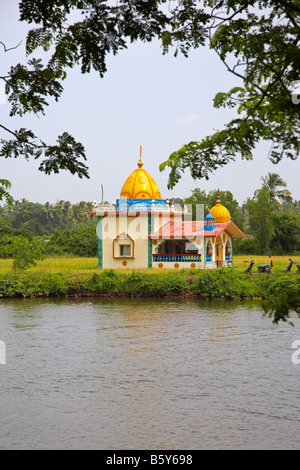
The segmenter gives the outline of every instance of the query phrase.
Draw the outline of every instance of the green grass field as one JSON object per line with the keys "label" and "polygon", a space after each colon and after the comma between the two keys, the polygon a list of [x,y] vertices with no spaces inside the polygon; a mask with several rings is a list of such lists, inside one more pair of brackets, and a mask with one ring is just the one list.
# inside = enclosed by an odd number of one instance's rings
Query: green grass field
{"label": "green grass field", "polygon": [[[97,258],[83,258],[77,257],[71,258],[67,257],[65,258],[60,257],[56,258],[47,258],[42,261],[38,261],[36,266],[27,270],[26,272],[63,273],[67,274],[78,273],[88,273],[99,272]],[[243,272],[249,264],[251,258],[254,260],[255,264],[253,268],[253,272],[257,272],[256,265],[269,263],[269,256],[254,256],[240,255],[233,258],[233,264],[239,272]],[[288,256],[273,256],[273,272],[281,271],[288,266]],[[0,259],[0,274],[4,274],[12,271],[12,266],[13,260],[9,259]],[[300,256],[291,257],[296,264],[300,264]],[[143,270],[147,272],[157,272],[159,269],[150,268],[150,269]],[[292,271],[296,272],[296,267],[294,264]]]}

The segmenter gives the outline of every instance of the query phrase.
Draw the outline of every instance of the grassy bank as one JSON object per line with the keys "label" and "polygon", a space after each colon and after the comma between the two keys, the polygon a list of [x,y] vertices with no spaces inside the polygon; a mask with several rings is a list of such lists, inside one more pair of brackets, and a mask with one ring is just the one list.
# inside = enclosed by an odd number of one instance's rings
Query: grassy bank
{"label": "grassy bank", "polygon": [[[67,257],[55,257],[51,258],[47,258],[41,261],[38,261],[36,266],[27,270],[26,273],[62,273],[66,274],[99,273],[97,258]],[[234,256],[233,264],[238,272],[243,273],[249,264],[251,258],[254,260],[255,264],[253,268],[253,272],[257,271],[256,265],[269,263],[269,258],[266,256],[252,256],[242,255],[240,256]],[[280,273],[288,264],[288,256],[273,256],[273,262],[274,266],[272,270],[275,273]],[[12,272],[13,259],[0,259],[0,275]],[[137,272],[155,273],[159,270],[150,268],[145,270],[137,270]],[[296,264],[300,264],[300,256],[292,257]],[[117,272],[131,272],[131,270],[120,270]],[[164,272],[173,272],[173,269],[168,270],[164,268]],[[292,271],[296,270],[295,264]]]}
{"label": "grassy bank", "polygon": [[[58,257],[54,258],[46,258],[41,261],[37,261],[37,265],[27,270],[26,273],[64,273],[68,274],[75,273],[86,273],[99,272],[98,266],[98,262],[97,258],[66,257]],[[12,259],[0,259],[0,275],[3,274],[9,273],[12,271],[13,261]]]}
{"label": "grassy bank", "polygon": [[277,295],[291,288],[300,291],[300,275],[295,273],[283,273],[281,269],[268,274],[256,274],[251,276],[238,269],[226,268],[206,271],[188,270],[176,271],[172,270],[160,271],[152,269],[141,271],[117,271],[109,270],[101,271],[84,267],[81,272],[76,272],[70,269],[62,272],[55,272],[32,269],[22,273],[15,273],[10,270],[0,273],[0,297],[4,298],[11,297],[69,296],[156,296],[160,297],[173,295],[188,296],[194,296],[207,299],[241,299],[264,298],[270,295]]}

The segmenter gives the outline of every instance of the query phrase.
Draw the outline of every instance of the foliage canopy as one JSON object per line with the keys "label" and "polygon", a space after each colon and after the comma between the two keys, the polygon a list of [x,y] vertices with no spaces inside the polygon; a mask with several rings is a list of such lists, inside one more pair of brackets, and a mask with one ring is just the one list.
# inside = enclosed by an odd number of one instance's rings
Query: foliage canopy
{"label": "foliage canopy", "polygon": [[[202,0],[136,0],[112,2],[104,0],[21,0],[20,5],[20,20],[33,24],[26,41],[26,48],[29,59],[27,65],[16,64],[1,79],[5,81],[6,91],[11,108],[10,114],[23,116],[27,113],[43,114],[50,98],[59,99],[63,90],[63,82],[69,68],[79,65],[83,74],[95,69],[102,77],[106,71],[106,59],[108,54],[116,54],[137,40],[148,42],[155,38],[161,39],[164,54],[174,49],[176,55],[180,52],[187,56],[191,49],[207,46],[214,50],[228,71],[241,80],[240,86],[218,93],[213,101],[216,108],[226,107],[235,109],[236,117],[213,135],[188,143],[174,153],[160,166],[161,170],[170,168],[169,187],[173,188],[185,170],[189,169],[193,178],[209,178],[210,173],[240,155],[244,159],[251,159],[253,150],[260,139],[272,142],[269,158],[275,163],[284,158],[297,159],[299,152],[299,101],[296,88],[299,83],[300,55],[299,49],[300,29],[300,7],[298,1],[286,0]],[[86,158],[84,147],[65,131],[61,134],[54,145],[39,140],[32,130],[23,128],[13,131],[0,124],[2,130],[8,132],[11,138],[1,140],[0,156],[5,158],[22,156],[42,159],[39,169],[47,174],[65,169],[81,177],[88,177],[88,168],[84,162]],[[49,55],[47,63],[33,56],[40,48]],[[1,43],[5,53],[10,49]]]}

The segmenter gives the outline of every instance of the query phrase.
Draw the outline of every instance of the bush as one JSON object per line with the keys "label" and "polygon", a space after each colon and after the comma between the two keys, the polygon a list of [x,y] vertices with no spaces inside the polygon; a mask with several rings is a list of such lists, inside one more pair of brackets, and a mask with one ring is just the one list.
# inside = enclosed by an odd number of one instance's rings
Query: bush
{"label": "bush", "polygon": [[29,279],[25,279],[21,277],[12,276],[14,277],[4,277],[0,278],[0,296],[3,297],[26,296],[31,295],[32,291],[30,285],[31,284]]}
{"label": "bush", "polygon": [[235,299],[234,298],[252,297],[260,294],[259,285],[254,278],[247,277],[243,274],[239,273],[235,270],[230,268],[225,268],[223,269],[219,269],[208,271],[204,271],[195,276],[194,280],[191,286],[191,291],[205,298],[211,299],[216,298]]}
{"label": "bush", "polygon": [[276,296],[288,291],[293,290],[300,290],[300,276],[296,274],[295,276],[293,273],[285,273],[285,274],[277,276],[276,277],[276,278],[271,281],[267,291],[267,295],[270,296]]}
{"label": "bush", "polygon": [[65,278],[62,273],[57,273],[53,274],[49,273],[49,274],[42,275],[37,283],[37,293],[45,295],[54,295],[58,296],[67,293],[68,289],[67,283]]}
{"label": "bush", "polygon": [[54,295],[58,296],[66,293],[68,289],[64,276],[60,273],[50,274],[12,275],[0,276],[0,296],[5,297],[24,296],[22,297],[35,296],[45,296]]}
{"label": "bush", "polygon": [[144,295],[149,296],[163,296],[169,294],[181,294],[188,290],[188,285],[186,276],[180,273],[143,273],[134,271],[130,273],[122,272],[122,273],[111,270],[106,270],[97,274],[95,273],[89,278],[84,281],[84,288],[99,293],[138,296]]}
{"label": "bush", "polygon": [[13,265],[14,270],[24,270],[32,266],[36,266],[36,260],[40,260],[44,258],[43,245],[39,239],[35,238],[30,241],[26,237],[20,236],[4,235],[1,239],[1,252],[5,255],[13,257],[14,260]]}

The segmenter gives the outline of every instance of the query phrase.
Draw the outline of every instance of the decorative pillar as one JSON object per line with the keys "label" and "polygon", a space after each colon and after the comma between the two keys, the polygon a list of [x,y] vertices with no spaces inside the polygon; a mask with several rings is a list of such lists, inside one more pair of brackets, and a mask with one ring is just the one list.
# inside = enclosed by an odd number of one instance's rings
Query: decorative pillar
{"label": "decorative pillar", "polygon": [[[149,268],[153,267],[152,266],[152,242],[151,237],[150,239],[148,235],[148,267]],[[148,212],[148,234],[149,236],[151,233],[152,229],[151,216],[151,212]]]}
{"label": "decorative pillar", "polygon": [[98,244],[98,267],[99,269],[103,269],[103,250],[102,231],[102,218],[100,215],[98,218],[97,230]]}

